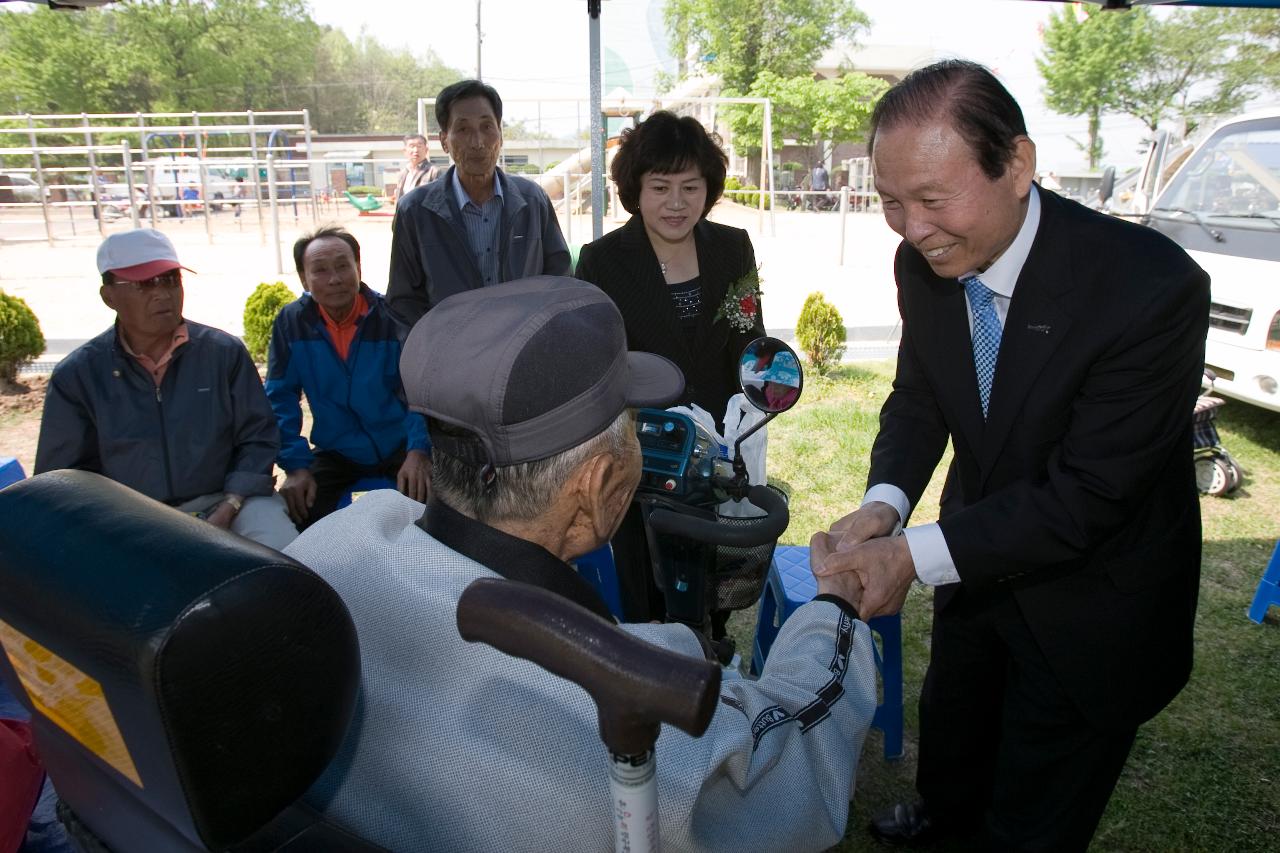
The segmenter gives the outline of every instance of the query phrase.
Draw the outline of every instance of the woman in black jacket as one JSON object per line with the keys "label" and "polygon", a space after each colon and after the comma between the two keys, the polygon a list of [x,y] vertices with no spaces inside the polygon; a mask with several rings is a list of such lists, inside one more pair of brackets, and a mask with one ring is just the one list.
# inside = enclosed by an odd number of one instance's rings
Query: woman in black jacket
{"label": "woman in black jacket", "polygon": [[[754,251],[746,230],[707,221],[706,216],[723,193],[727,164],[725,154],[697,120],[661,110],[623,134],[610,170],[622,205],[633,217],[621,228],[583,247],[575,275],[598,286],[614,300],[625,322],[629,349],[662,354],[680,367],[686,377],[685,403],[696,403],[712,415],[721,429],[728,399],[738,391],[738,361],[745,344],[764,334]],[[665,610],[652,582],[642,524],[634,508],[613,541],[626,622],[660,618]]]}

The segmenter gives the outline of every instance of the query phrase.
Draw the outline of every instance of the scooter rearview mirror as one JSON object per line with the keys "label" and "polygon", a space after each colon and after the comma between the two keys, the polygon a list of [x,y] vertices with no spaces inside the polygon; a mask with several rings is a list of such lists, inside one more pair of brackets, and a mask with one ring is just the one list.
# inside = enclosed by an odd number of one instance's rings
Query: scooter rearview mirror
{"label": "scooter rearview mirror", "polygon": [[745,347],[739,362],[739,375],[740,385],[748,402],[758,409],[766,413],[766,417],[738,436],[734,448],[733,467],[734,477],[728,492],[739,499],[744,496],[749,485],[748,473],[741,452],[742,442],[780,413],[788,410],[798,401],[803,385],[803,375],[799,360],[794,351],[784,341],[771,337],[762,337],[754,340]]}
{"label": "scooter rearview mirror", "polygon": [[746,346],[739,363],[740,385],[748,401],[759,410],[771,414],[781,413],[793,407],[800,395],[803,387],[803,372],[797,355],[786,343],[774,337],[762,337],[754,340]]}

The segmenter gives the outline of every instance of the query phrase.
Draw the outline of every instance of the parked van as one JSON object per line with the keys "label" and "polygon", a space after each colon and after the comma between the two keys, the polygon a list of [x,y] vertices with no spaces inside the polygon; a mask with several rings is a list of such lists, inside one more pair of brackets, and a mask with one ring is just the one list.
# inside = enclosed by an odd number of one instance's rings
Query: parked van
{"label": "parked van", "polygon": [[1141,221],[1174,239],[1210,274],[1212,281],[1211,314],[1206,350],[1206,366],[1218,376],[1214,388],[1223,395],[1280,412],[1280,109],[1238,116],[1219,125],[1190,153],[1155,196]]}
{"label": "parked van", "polygon": [[[157,158],[145,161],[147,180],[152,186],[157,201],[174,200],[191,197],[190,190],[199,193],[201,186],[200,159],[182,156]],[[210,160],[204,160],[208,192],[212,210],[220,210],[224,205],[217,203],[223,200],[235,198],[237,189],[236,178],[248,174],[244,166],[221,166]],[[167,205],[170,210],[176,205]]]}

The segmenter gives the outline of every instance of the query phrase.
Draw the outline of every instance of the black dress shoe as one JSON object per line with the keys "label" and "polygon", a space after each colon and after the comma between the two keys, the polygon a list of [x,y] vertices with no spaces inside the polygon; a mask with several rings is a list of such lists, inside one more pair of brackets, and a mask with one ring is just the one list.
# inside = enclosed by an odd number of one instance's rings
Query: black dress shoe
{"label": "black dress shoe", "polygon": [[872,820],[869,827],[872,835],[878,840],[885,843],[904,846],[918,846],[932,843],[942,837],[937,824],[931,817],[922,800],[916,802],[895,804],[891,809]]}

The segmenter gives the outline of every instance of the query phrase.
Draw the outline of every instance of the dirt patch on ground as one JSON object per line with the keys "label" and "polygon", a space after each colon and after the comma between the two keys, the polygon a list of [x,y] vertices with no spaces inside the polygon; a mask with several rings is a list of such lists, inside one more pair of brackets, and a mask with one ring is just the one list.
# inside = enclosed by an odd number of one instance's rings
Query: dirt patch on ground
{"label": "dirt patch on ground", "polygon": [[0,457],[16,457],[28,476],[32,474],[45,392],[48,381],[48,376],[25,376],[20,378],[20,382],[0,390]]}
{"label": "dirt patch on ground", "polygon": [[0,415],[38,413],[42,410],[48,376],[29,376],[20,378],[18,382],[0,387]]}

